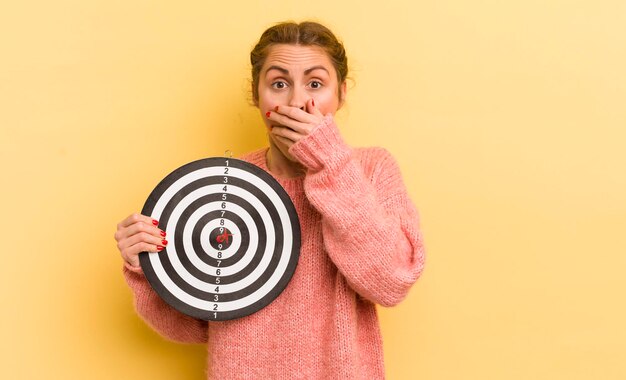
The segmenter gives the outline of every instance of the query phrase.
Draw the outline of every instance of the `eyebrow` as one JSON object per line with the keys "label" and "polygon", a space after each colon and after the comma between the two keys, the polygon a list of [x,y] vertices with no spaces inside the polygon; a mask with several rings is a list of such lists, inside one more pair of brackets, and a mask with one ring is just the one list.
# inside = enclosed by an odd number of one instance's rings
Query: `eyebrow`
{"label": "eyebrow", "polygon": [[[267,73],[272,70],[277,70],[288,76],[289,72],[287,69],[276,65],[272,65],[266,70],[266,74]],[[319,69],[323,70],[330,74],[327,69],[323,66],[322,65],[318,65],[307,69],[304,72],[305,75],[307,75],[313,71]]]}

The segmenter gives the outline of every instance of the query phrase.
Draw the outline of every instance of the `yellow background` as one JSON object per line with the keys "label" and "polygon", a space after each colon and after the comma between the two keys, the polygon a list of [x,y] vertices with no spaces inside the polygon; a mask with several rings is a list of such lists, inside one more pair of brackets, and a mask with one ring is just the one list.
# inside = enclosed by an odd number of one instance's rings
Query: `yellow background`
{"label": "yellow background", "polygon": [[185,346],[164,341],[135,316],[113,238],[116,223],[132,211],[140,210],[148,194],[163,176],[186,162],[230,150],[238,155],[266,144],[258,111],[248,103],[249,51],[265,28],[280,20],[314,18],[329,25],[346,44],[354,80],[338,120],[345,139],[352,145],[381,145],[390,150],[400,163],[411,197],[420,211],[428,255],[425,273],[400,307],[380,309],[388,379],[626,379],[626,242],[626,131],[626,1],[611,1],[460,1],[446,0],[365,2],[305,1],[214,2],[210,1],[75,1],[3,2],[0,6],[0,143],[2,262],[0,266],[1,317],[0,379],[203,379],[206,352],[203,346]]}

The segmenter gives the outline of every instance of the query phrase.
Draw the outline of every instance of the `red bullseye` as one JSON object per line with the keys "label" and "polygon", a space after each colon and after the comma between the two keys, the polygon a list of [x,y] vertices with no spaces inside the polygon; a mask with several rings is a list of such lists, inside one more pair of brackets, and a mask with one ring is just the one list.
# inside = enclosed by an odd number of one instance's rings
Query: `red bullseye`
{"label": "red bullseye", "polygon": [[219,235],[216,237],[216,241],[219,243],[224,243],[228,244],[229,242],[229,236],[234,236],[231,234],[227,232],[229,231],[225,230],[224,230],[223,234]]}

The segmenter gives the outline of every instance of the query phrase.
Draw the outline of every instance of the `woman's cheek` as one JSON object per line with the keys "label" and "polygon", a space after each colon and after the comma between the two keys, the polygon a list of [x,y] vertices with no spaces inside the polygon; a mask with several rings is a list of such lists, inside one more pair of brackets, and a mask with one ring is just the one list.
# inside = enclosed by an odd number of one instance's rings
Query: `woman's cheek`
{"label": "woman's cheek", "polygon": [[337,111],[339,103],[337,94],[331,91],[324,91],[323,93],[319,93],[314,97],[315,103],[319,111],[324,115],[330,113],[334,114]]}

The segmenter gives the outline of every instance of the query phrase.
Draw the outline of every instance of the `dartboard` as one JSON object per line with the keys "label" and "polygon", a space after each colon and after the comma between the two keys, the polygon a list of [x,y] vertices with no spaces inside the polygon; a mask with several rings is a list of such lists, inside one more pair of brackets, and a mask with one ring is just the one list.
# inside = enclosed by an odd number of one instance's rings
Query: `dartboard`
{"label": "dartboard", "polygon": [[192,162],[177,169],[165,177],[152,192],[145,203],[142,213],[159,221],[159,227],[167,233],[169,244],[161,252],[144,252],[140,254],[141,266],[149,282],[160,297],[177,310],[198,319],[220,321],[247,316],[270,304],[286,287],[296,268],[300,250],[300,225],[296,211],[287,193],[271,175],[255,165],[233,158],[213,157]]}

